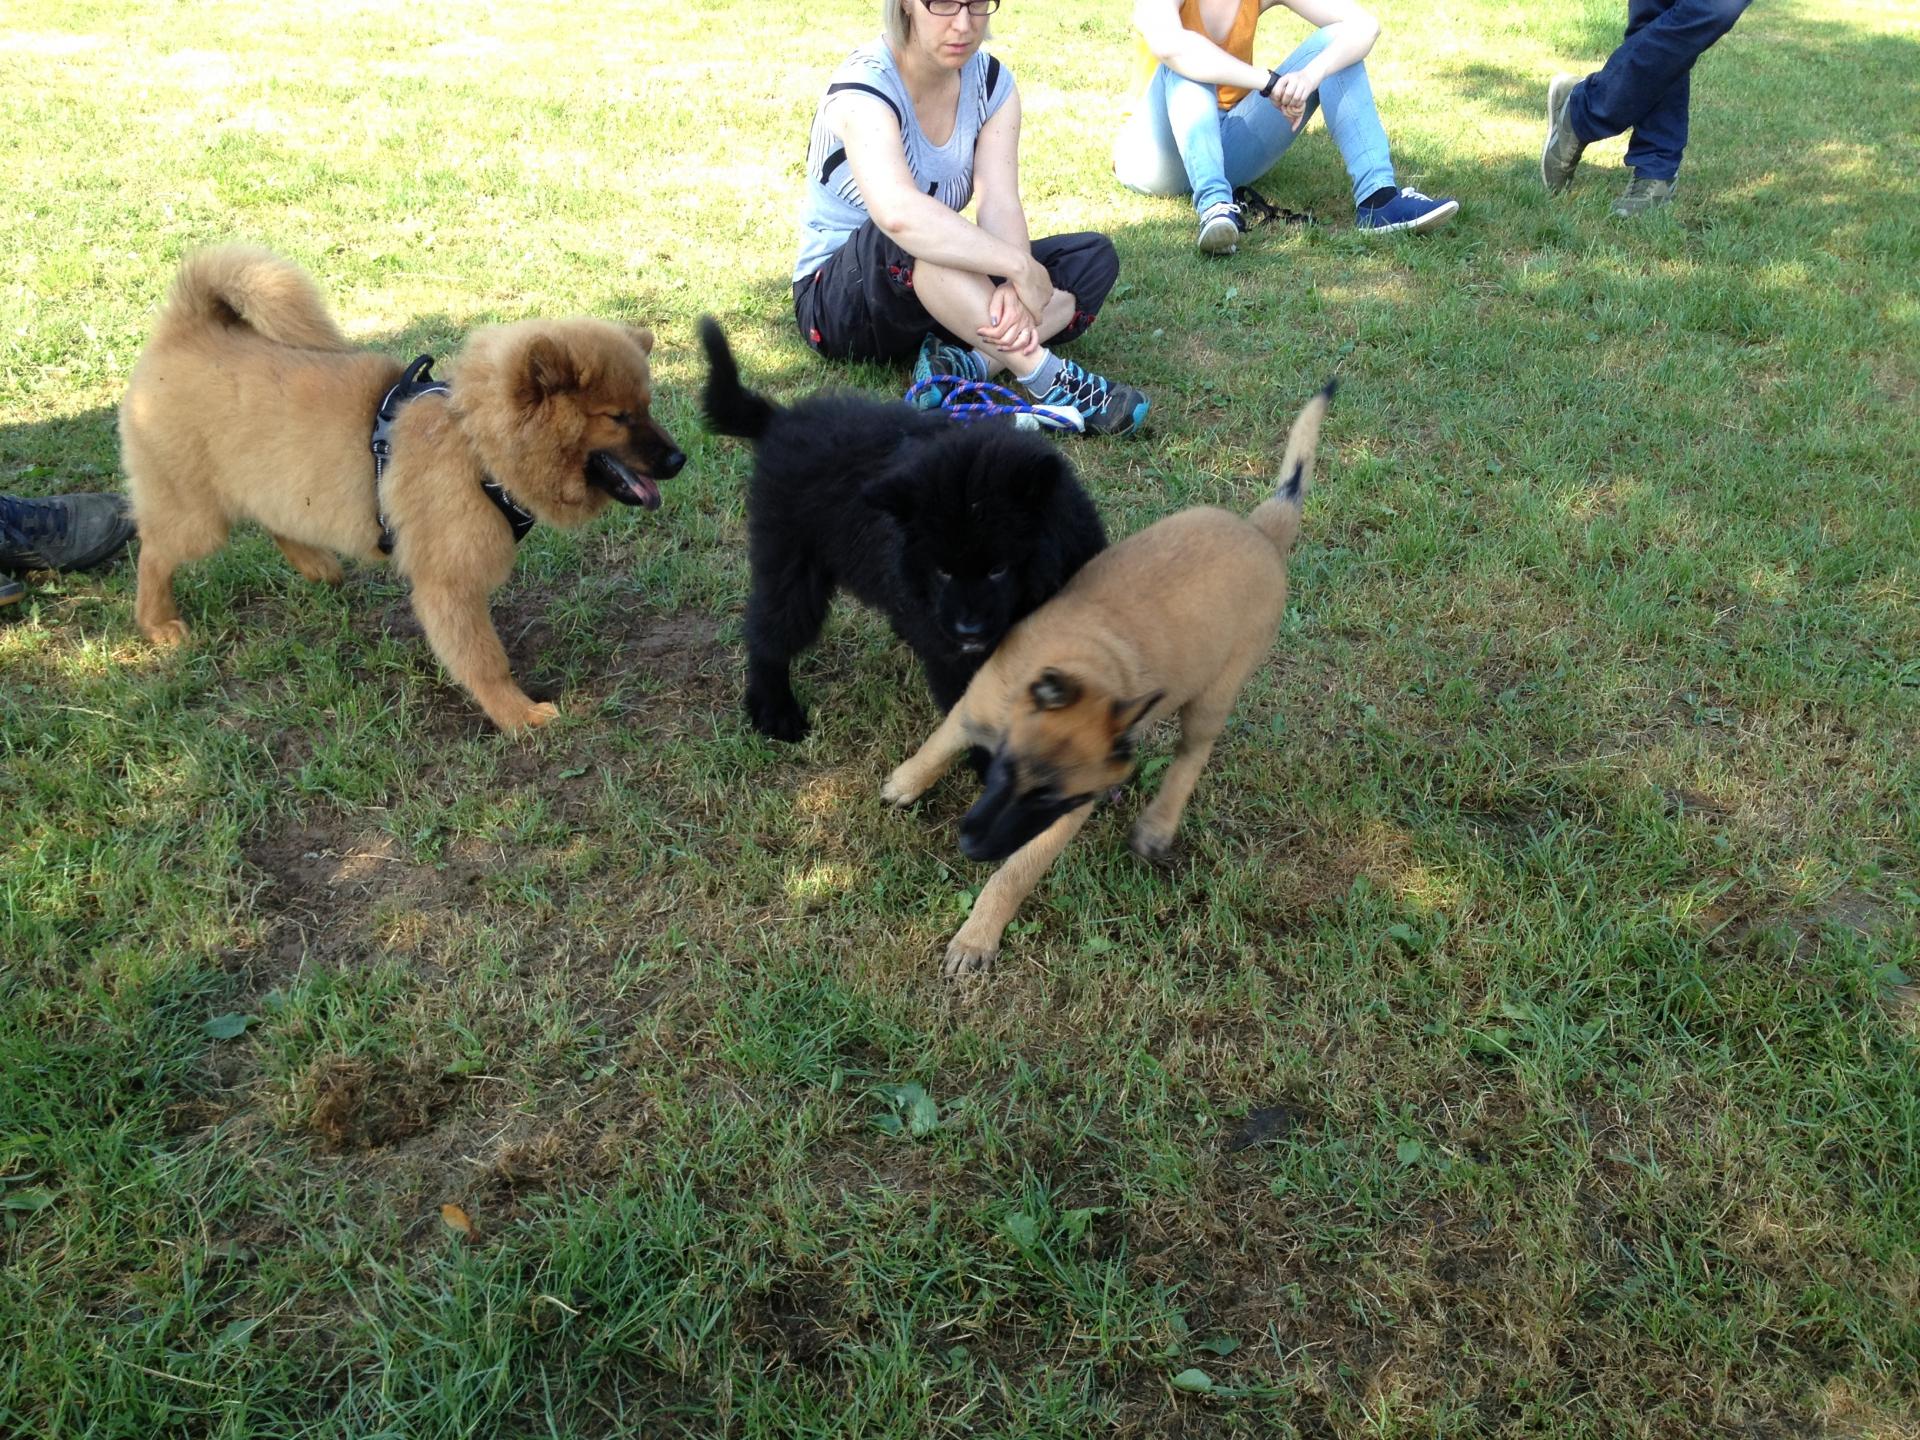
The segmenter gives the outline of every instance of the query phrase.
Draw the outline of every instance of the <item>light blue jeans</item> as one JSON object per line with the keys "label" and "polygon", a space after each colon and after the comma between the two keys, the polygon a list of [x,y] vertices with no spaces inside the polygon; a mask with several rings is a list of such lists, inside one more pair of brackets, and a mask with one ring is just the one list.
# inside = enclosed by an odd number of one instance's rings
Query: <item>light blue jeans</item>
{"label": "light blue jeans", "polygon": [[[1116,178],[1130,189],[1159,196],[1192,192],[1196,213],[1231,199],[1233,188],[1251,183],[1271,168],[1299,134],[1270,100],[1250,92],[1228,112],[1219,111],[1215,86],[1186,79],[1161,64],[1116,139],[1112,156]],[[1301,131],[1318,108],[1350,175],[1355,202],[1395,182],[1390,150],[1362,62],[1328,75],[1306,105]],[[1305,67],[1325,46],[1329,37],[1324,29],[1309,37],[1277,67],[1284,75]]]}

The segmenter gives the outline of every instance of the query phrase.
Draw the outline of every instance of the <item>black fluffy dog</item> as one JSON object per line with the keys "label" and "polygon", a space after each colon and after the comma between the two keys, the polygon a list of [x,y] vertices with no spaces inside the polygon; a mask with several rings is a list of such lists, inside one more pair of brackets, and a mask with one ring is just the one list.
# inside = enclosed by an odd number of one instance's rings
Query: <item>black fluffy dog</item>
{"label": "black fluffy dog", "polygon": [[816,641],[835,590],[842,587],[885,615],[922,662],[933,699],[947,711],[1010,627],[1048,599],[1106,542],[1099,517],[1063,455],[1045,437],[998,420],[961,424],[946,416],[852,395],[822,394],[784,408],[743,387],[725,335],[711,318],[702,318],[699,332],[711,366],[703,406],[711,430],[753,441],[757,453],[747,501],[751,585],[746,624],[748,662],[745,707],[755,728],[773,738],[795,742],[806,735],[809,721],[790,684],[790,661]]}

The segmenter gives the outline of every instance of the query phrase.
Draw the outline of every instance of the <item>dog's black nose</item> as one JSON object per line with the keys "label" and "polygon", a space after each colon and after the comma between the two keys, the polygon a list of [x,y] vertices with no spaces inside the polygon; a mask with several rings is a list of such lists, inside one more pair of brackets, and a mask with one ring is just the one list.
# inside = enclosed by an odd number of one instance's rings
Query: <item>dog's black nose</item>
{"label": "dog's black nose", "polygon": [[986,627],[983,621],[975,619],[956,619],[952,625],[952,631],[956,638],[967,640],[974,639],[984,634]]}
{"label": "dog's black nose", "polygon": [[678,474],[686,463],[686,455],[677,449],[670,449],[653,467],[656,478],[670,478]]}

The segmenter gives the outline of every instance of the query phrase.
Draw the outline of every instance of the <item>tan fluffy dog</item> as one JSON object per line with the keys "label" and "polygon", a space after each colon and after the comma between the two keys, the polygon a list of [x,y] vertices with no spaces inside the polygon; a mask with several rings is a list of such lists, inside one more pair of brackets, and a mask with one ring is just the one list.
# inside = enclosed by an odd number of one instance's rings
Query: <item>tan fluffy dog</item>
{"label": "tan fluffy dog", "polygon": [[1012,629],[938,729],[886,782],[882,798],[901,806],[915,801],[971,745],[993,754],[985,791],[961,822],[961,851],[976,861],[1010,858],[980,892],[968,919],[948,945],[943,972],[951,976],[985,969],[997,955],[1003,931],[1032,887],[1086,821],[1097,798],[1132,774],[1135,734],[1157,717],[1178,711],[1182,730],[1176,753],[1158,793],[1136,820],[1130,844],[1150,859],[1165,853],[1203,767],[1243,685],[1273,645],[1287,597],[1287,560],[1298,532],[1302,499],[1311,479],[1318,430],[1334,387],[1331,383],[1307,404],[1291,429],[1278,492],[1245,518],[1211,507],[1171,515],[1091,559],[1059,594]]}
{"label": "tan fluffy dog", "polygon": [[511,324],[474,333],[451,365],[451,394],[423,393],[400,408],[391,433],[392,458],[376,491],[370,434],[383,398],[402,373],[399,363],[351,345],[339,332],[307,275],[264,250],[235,246],[206,251],[185,261],[132,376],[119,418],[123,461],[141,541],[135,616],[155,644],[175,645],[187,637],[171,591],[176,568],[222,548],[234,523],[248,519],[265,526],[293,567],[309,579],[337,585],[343,577],[336,555],[381,561],[382,514],[391,530],[393,565],[409,582],[413,607],[438,658],[503,731],[545,724],[558,710],[533,701],[516,683],[489,612],[489,596],[510,574],[515,555],[515,527],[482,487],[489,479],[538,521],[569,528],[595,518],[611,501],[658,507],[657,479],[677,473],[685,458],[651,418],[650,332],[589,319]]}

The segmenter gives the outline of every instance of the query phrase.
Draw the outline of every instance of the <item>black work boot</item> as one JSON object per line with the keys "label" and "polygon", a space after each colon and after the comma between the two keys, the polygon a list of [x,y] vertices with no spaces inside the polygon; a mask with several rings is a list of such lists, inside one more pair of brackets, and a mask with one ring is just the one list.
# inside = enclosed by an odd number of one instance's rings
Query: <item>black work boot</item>
{"label": "black work boot", "polygon": [[40,499],[0,495],[0,571],[83,570],[103,563],[119,553],[135,534],[135,525],[125,508],[124,497],[117,494],[76,494]]}

